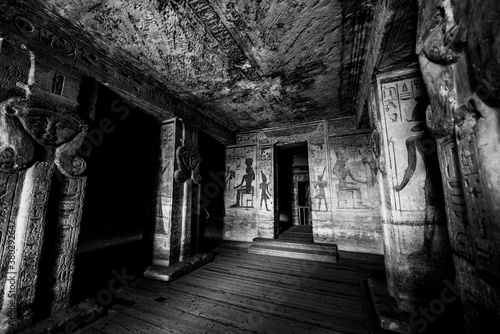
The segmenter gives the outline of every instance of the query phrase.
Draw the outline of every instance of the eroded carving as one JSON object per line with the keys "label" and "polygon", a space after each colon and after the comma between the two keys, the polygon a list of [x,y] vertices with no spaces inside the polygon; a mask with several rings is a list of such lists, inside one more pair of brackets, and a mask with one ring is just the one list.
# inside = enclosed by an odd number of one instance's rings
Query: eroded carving
{"label": "eroded carving", "polygon": [[0,104],[0,125],[3,135],[0,139],[0,170],[7,172],[25,168],[34,160],[36,143],[50,151],[55,151],[54,162],[63,174],[70,177],[80,175],[85,169],[86,165],[84,160],[76,155],[76,151],[80,146],[86,134],[87,126],[84,122],[75,116],[56,113],[48,110],[29,107],[28,102],[19,98],[12,98]]}
{"label": "eroded carving", "polygon": [[45,218],[49,196],[51,181],[53,174],[53,164],[46,162],[38,162],[33,167],[32,174],[33,188],[31,193],[27,219],[26,218],[27,227],[25,239],[23,241],[24,247],[20,261],[18,286],[16,298],[18,322],[24,326],[28,324],[32,319],[33,309],[33,305],[35,298],[36,286],[38,271],[38,264],[40,257],[42,245],[41,241],[44,236]]}
{"label": "eroded carving", "polygon": [[420,29],[418,36],[417,50],[423,74],[430,97],[432,110],[427,112],[427,122],[432,131],[439,137],[439,151],[446,201],[450,238],[455,258],[455,265],[462,289],[461,294],[468,333],[487,332],[491,331],[484,315],[488,315],[490,323],[499,321],[500,315],[494,305],[498,305],[500,300],[498,286],[494,282],[500,279],[500,260],[497,222],[500,195],[496,186],[492,186],[498,178],[498,167],[490,161],[498,161],[498,149],[500,144],[498,120],[499,111],[498,106],[500,87],[497,77],[500,72],[500,61],[494,56],[500,47],[498,0],[472,1],[435,0],[420,2]]}
{"label": "eroded carving", "polygon": [[177,182],[183,183],[187,181],[188,179],[192,179],[194,183],[199,184],[201,180],[201,174],[200,176],[199,171],[201,160],[201,156],[194,150],[187,145],[183,144],[177,148],[176,153],[176,157],[179,169],[175,171],[174,177]]}
{"label": "eroded carving", "polygon": [[2,134],[0,137],[0,171],[9,172],[26,168],[29,163],[34,159],[35,150],[35,146],[32,140],[23,128],[19,120],[16,116],[20,107],[25,107],[26,103],[19,98],[11,98],[0,103],[0,133]]}
{"label": "eroded carving", "polygon": [[55,242],[55,247],[53,248],[54,264],[53,270],[51,274],[54,281],[52,288],[53,298],[51,309],[52,313],[65,310],[69,305],[69,300],[73,277],[75,256],[77,248],[82,212],[84,198],[85,194],[86,178],[68,178],[63,181],[61,188],[61,194],[58,212],[58,219]]}

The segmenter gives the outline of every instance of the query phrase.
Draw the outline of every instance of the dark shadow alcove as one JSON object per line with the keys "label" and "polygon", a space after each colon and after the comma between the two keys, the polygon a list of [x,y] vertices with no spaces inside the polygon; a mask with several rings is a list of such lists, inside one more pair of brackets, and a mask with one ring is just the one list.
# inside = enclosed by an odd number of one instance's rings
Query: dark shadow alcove
{"label": "dark shadow alcove", "polygon": [[199,152],[202,158],[200,173],[202,177],[201,185],[200,212],[200,236],[203,240],[202,245],[202,249],[208,250],[213,245],[222,240],[224,209],[224,191],[225,185],[224,181],[225,169],[225,147],[203,131],[199,132]]}
{"label": "dark shadow alcove", "polygon": [[154,219],[154,202],[160,144],[159,124],[139,109],[129,105],[114,92],[101,85],[99,89],[95,120],[87,138],[87,143],[82,146],[82,153],[87,154],[87,185],[72,293],[72,301],[76,303],[89,296],[95,298],[101,289],[106,289],[114,271],[121,273],[123,269],[128,275],[141,275],[147,265],[149,251],[143,241],[142,235],[147,236]]}

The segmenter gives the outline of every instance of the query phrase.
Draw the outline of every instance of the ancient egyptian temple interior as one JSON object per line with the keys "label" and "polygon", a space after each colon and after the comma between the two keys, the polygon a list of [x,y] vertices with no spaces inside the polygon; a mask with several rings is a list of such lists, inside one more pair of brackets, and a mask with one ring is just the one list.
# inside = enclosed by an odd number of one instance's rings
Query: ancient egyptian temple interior
{"label": "ancient egyptian temple interior", "polygon": [[277,334],[446,333],[467,334],[500,333],[500,0],[0,0],[0,334],[150,334],[173,333]]}

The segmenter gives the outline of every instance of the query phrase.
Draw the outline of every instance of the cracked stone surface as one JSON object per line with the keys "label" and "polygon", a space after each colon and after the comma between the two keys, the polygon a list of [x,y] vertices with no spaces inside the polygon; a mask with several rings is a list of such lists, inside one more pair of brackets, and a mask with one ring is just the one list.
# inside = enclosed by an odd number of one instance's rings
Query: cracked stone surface
{"label": "cracked stone surface", "polygon": [[250,129],[350,115],[354,112],[340,95],[344,93],[352,100],[358,88],[366,41],[355,38],[358,32],[368,32],[372,18],[373,0],[357,1],[353,4],[339,0],[318,0],[314,1],[292,0],[219,0],[46,0],[46,6],[110,45],[127,51],[135,58],[152,67],[155,76],[166,82],[184,99],[198,106],[233,130]]}

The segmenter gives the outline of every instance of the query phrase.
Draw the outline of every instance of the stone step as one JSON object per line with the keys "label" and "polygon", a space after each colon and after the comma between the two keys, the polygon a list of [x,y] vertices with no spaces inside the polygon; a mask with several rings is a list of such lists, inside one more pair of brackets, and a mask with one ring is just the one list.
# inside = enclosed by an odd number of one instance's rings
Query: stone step
{"label": "stone step", "polygon": [[248,252],[252,254],[256,254],[289,258],[309,260],[324,262],[335,263],[337,262],[337,254],[336,249],[324,250],[317,250],[292,248],[280,247],[276,247],[270,246],[263,244],[254,244],[248,248]]}
{"label": "stone step", "polygon": [[336,244],[322,243],[305,242],[293,241],[283,239],[253,238],[253,245],[262,245],[274,247],[295,249],[299,249],[315,251],[329,251],[337,253],[338,249]]}
{"label": "stone step", "polygon": [[280,235],[278,239],[285,240],[302,240],[308,242],[312,242],[313,238],[312,234],[310,233],[297,233],[299,232],[289,233],[286,232],[281,235]]}

